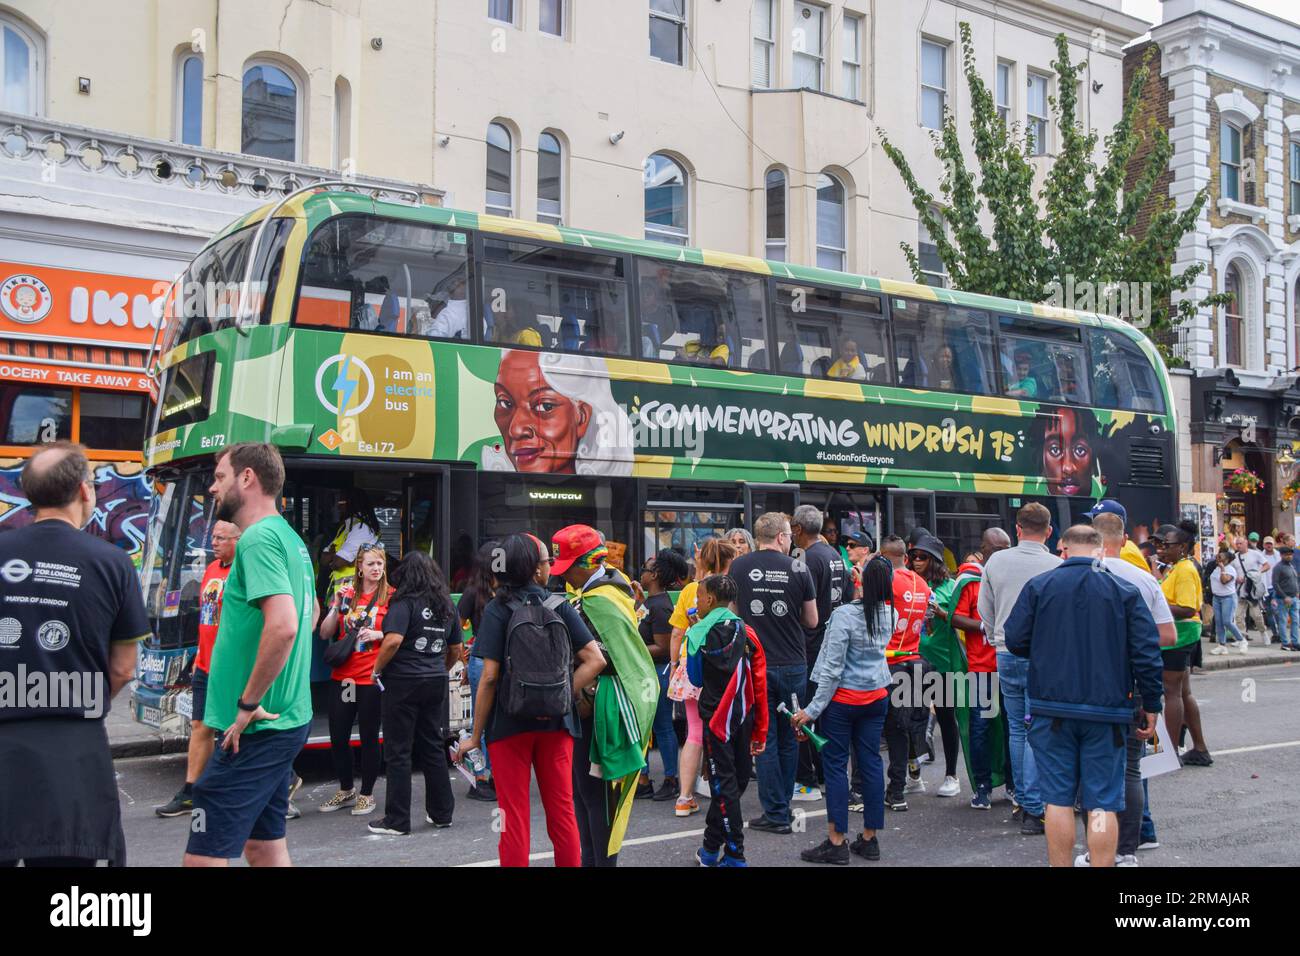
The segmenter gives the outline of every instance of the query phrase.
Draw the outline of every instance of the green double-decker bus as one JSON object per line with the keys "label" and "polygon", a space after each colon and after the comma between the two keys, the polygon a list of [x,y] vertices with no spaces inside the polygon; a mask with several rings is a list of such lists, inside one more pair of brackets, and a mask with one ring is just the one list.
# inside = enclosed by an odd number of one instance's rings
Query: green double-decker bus
{"label": "green double-decker bus", "polygon": [[1151,526],[1177,517],[1174,409],[1166,370],[1147,338],[1126,323],[1105,317],[925,286],[448,209],[343,186],[310,188],[249,214],[212,239],[178,282],[158,353],[159,398],[143,454],[156,493],[143,571],[159,652],[181,652],[194,638],[201,567],[210,558],[207,489],[215,450],[244,439],[275,442],[287,462],[284,512],[315,553],[334,540],[340,500],[360,489],[373,505],[391,558],[418,547],[439,560],[457,591],[479,545],[525,529],[544,539],[568,523],[592,524],[606,536],[614,560],[632,573],[661,546],[690,550],[703,537],[746,525],[764,511],[814,503],[840,534],[862,529],[875,536],[923,525],[941,538],[956,562],[976,547],[986,526],[1012,527],[1014,510],[1031,500],[1047,504],[1061,528],[1105,495],[1125,503],[1133,524]]}

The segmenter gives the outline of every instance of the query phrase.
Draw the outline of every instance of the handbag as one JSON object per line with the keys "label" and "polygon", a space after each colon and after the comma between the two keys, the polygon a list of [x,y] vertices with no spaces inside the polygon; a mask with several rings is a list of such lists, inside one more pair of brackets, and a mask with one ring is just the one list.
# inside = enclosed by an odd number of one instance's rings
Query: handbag
{"label": "handbag", "polygon": [[[324,650],[323,657],[324,662],[333,669],[343,667],[347,662],[356,649],[357,634],[359,629],[346,622],[341,622],[342,633],[337,640],[329,642]],[[370,613],[374,607],[378,596],[377,588],[363,614],[363,619],[369,619]]]}
{"label": "handbag", "polygon": [[682,702],[699,698],[701,690],[692,683],[687,675],[685,656],[683,655],[681,660],[675,665],[669,679],[667,694],[668,699],[677,702]]}

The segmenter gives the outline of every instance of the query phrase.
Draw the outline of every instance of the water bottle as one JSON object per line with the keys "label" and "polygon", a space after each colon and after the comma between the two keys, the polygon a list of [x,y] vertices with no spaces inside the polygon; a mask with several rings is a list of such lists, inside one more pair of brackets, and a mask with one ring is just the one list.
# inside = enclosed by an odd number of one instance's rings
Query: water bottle
{"label": "water bottle", "polygon": [[[465,753],[464,760],[476,776],[484,772],[486,768],[486,762],[481,749],[475,748]],[[462,747],[466,741],[471,740],[471,735],[466,731],[462,729],[459,734],[458,738]]]}

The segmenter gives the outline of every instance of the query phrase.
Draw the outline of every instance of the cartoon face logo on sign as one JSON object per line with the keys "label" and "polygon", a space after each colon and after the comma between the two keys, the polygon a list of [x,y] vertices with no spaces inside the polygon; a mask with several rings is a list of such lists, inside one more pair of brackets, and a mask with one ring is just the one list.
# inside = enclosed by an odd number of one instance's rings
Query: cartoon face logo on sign
{"label": "cartoon face logo on sign", "polygon": [[346,417],[359,414],[369,407],[375,392],[375,384],[372,372],[362,359],[345,354],[337,354],[325,360],[318,368],[315,378],[316,395],[322,406],[332,413]]}
{"label": "cartoon face logo on sign", "polygon": [[24,324],[34,324],[39,322],[49,314],[53,304],[53,296],[46,284],[36,276],[20,273],[8,277],[0,286],[0,310],[11,320]]}

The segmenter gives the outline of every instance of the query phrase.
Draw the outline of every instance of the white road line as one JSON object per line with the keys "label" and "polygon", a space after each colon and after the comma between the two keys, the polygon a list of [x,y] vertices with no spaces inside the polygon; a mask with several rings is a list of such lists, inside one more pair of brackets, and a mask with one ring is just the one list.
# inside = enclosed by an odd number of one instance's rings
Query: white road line
{"label": "white road line", "polygon": [[1213,751],[1212,756],[1216,756],[1261,751],[1282,748],[1300,746],[1300,740],[1281,742]]}
{"label": "white road line", "polygon": [[[622,842],[624,847],[656,843],[701,836],[705,832],[704,828],[626,839]],[[499,860],[494,859],[457,865],[460,867],[494,867],[499,865]],[[529,854],[529,862],[551,859],[555,856],[552,851]],[[823,817],[828,813],[826,809],[803,811],[804,818]],[[750,828],[747,822],[744,827]]]}

